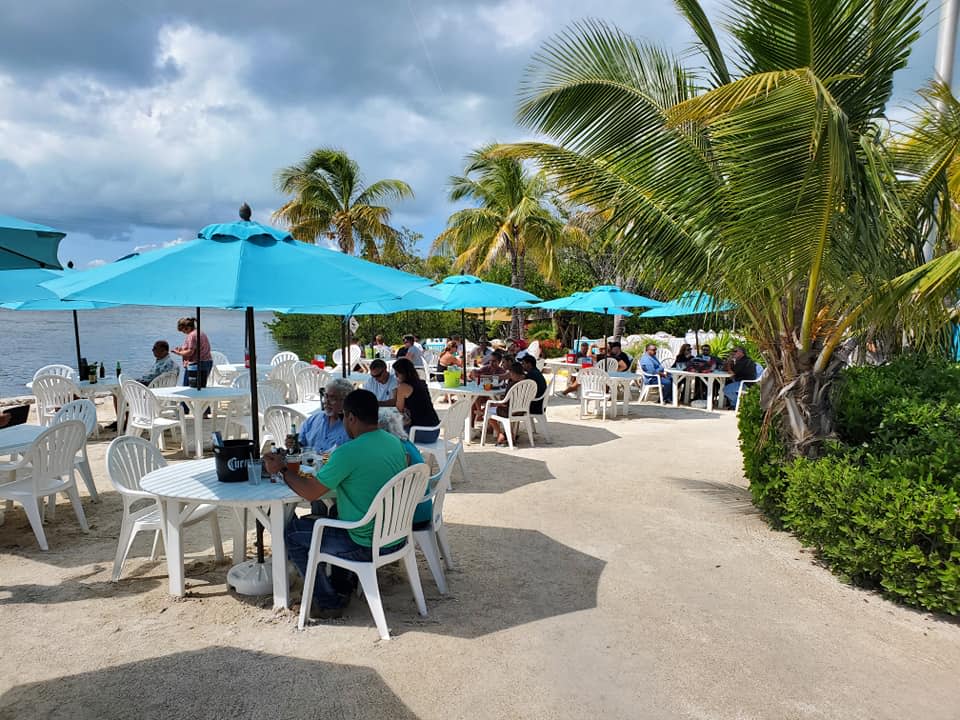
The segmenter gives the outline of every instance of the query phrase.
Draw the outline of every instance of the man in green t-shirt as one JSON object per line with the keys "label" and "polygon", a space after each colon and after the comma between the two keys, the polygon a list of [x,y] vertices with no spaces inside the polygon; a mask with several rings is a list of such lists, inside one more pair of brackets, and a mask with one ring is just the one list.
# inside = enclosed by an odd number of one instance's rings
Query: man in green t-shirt
{"label": "man in green t-shirt", "polygon": [[[343,407],[343,422],[351,441],[338,447],[313,478],[306,478],[286,469],[281,459],[273,455],[264,456],[265,465],[270,473],[283,471],[285,483],[307,501],[317,500],[331,491],[336,491],[338,518],[348,522],[358,521],[364,517],[377,493],[397,474],[407,467],[407,456],[400,441],[392,435],[378,428],[378,402],[372,392],[356,389],[345,397]],[[353,530],[327,527],[323,532],[320,551],[350,560],[371,561],[373,522]],[[298,517],[294,515],[285,530],[288,558],[305,576],[315,517]],[[317,573],[311,610],[311,617],[328,619],[341,616],[350,595],[340,595],[321,567]]]}

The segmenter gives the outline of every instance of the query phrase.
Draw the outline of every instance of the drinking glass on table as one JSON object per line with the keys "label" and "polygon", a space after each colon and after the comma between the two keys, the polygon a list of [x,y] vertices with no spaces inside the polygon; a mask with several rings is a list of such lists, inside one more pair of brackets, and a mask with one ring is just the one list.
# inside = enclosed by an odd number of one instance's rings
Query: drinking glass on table
{"label": "drinking glass on table", "polygon": [[319,453],[311,447],[304,447],[301,451],[301,458],[300,462],[302,467],[305,467],[312,475],[315,471],[319,460]]}

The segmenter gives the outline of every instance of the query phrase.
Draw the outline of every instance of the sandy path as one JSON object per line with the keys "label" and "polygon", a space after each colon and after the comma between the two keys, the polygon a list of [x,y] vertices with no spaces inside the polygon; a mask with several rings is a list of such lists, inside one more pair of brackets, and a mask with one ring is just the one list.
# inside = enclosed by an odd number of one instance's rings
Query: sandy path
{"label": "sandy path", "polygon": [[960,624],[893,605],[878,596],[843,586],[788,535],[770,531],[754,511],[742,478],[733,414],[634,405],[631,420],[577,422],[573,403],[551,405],[554,444],[515,452],[470,447],[466,481],[457,474],[445,510],[457,568],[447,575],[451,594],[440,597],[422,560],[420,566],[431,616],[419,619],[403,577],[389,568],[380,573],[393,641],[380,643],[363,600],[354,600],[345,619],[297,631],[292,613],[274,613],[267,599],[242,599],[225,591],[225,566],[215,566],[205,526],[191,527],[187,541],[189,598],[178,602],[166,594],[165,564],[148,561],[149,538],[139,537],[120,584],[109,583],[121,507],[103,472],[105,440],[91,445],[101,504],[84,503],[93,531],[84,537],[64,499],[48,529],[50,553],[39,552],[21,509],[9,513],[0,531],[0,623],[5,671],[0,678],[0,718],[585,718],[960,718]]}

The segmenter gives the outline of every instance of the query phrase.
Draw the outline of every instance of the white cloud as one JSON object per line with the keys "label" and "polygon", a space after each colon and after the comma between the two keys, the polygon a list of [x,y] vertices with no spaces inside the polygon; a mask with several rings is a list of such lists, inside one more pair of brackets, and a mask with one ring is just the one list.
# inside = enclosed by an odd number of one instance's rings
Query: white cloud
{"label": "white cloud", "polygon": [[179,237],[168,242],[156,243],[152,243],[135,246],[131,252],[140,253],[148,252],[153,250],[175,246],[186,242],[185,238]]}
{"label": "white cloud", "polygon": [[107,263],[107,260],[98,258],[91,260],[86,264],[87,268],[93,268],[108,264]]}
{"label": "white cloud", "polygon": [[478,11],[479,18],[495,33],[497,46],[503,48],[512,48],[530,45],[545,30],[547,17],[541,8],[527,0],[505,0],[491,7],[481,7]]}

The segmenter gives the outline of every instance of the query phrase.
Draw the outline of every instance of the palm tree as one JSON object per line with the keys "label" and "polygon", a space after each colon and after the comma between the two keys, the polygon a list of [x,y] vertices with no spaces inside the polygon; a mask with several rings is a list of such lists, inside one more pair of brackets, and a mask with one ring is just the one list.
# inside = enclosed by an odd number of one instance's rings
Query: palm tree
{"label": "palm tree", "polygon": [[377,203],[413,197],[413,191],[405,182],[394,179],[384,179],[365,186],[357,163],[343,151],[327,148],[321,148],[311,152],[301,163],[283,168],[276,173],[275,183],[278,190],[293,197],[273,214],[273,219],[288,224],[295,239],[314,243],[320,236],[336,242],[344,253],[353,254],[359,244],[363,258],[379,260],[378,239],[388,248],[398,242],[400,232],[389,225],[391,208]]}
{"label": "palm tree", "polygon": [[[929,227],[943,234],[949,215],[946,174],[960,141],[960,111],[946,89],[933,87],[927,94],[948,104],[946,113],[927,108],[908,143],[893,143],[884,114],[895,71],[904,66],[918,31],[924,6],[911,0],[742,0],[728,7],[725,16],[732,38],[721,44],[697,0],[675,0],[695,33],[706,72],[687,68],[663,49],[638,42],[600,21],[578,24],[548,42],[535,57],[523,86],[519,117],[522,124],[555,139],[557,144],[525,143],[499,148],[500,157],[533,158],[578,202],[611,211],[610,228],[621,236],[622,269],[672,295],[695,287],[738,303],[767,362],[762,398],[772,417],[782,417],[794,454],[816,455],[830,433],[829,388],[844,359],[841,343],[893,315],[917,328],[945,327],[944,296],[957,288],[960,256],[949,252],[924,265],[919,251]],[[914,343],[932,342],[934,335],[916,331]],[[725,58],[724,47],[731,47],[735,66]]]}
{"label": "palm tree", "polygon": [[[474,200],[478,205],[455,212],[448,220],[447,227],[434,241],[432,251],[454,255],[456,268],[478,273],[487,270],[498,261],[505,259],[510,263],[512,288],[525,289],[526,262],[531,261],[548,280],[554,278],[557,267],[557,250],[568,237],[577,233],[549,210],[548,203],[555,192],[543,172],[529,173],[520,160],[492,156],[489,147],[483,147],[468,155],[464,175],[450,178],[450,196],[451,201]],[[511,331],[519,337],[524,329],[520,312],[514,309]]]}

